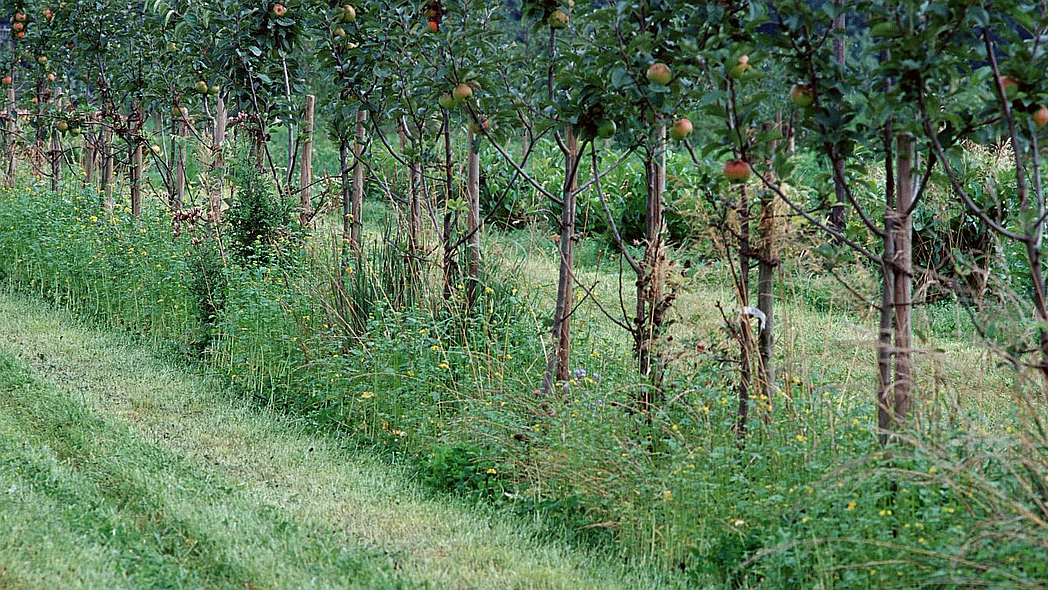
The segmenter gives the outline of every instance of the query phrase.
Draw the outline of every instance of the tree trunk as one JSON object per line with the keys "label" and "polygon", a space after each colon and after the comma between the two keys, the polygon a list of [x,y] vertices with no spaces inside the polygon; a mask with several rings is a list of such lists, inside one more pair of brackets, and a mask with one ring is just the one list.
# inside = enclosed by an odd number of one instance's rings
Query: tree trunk
{"label": "tree trunk", "polygon": [[[770,190],[761,193],[761,215],[759,227],[760,245],[758,272],[758,309],[764,314],[765,318],[758,335],[759,366],[761,371],[761,392],[769,408],[771,407],[775,384],[776,372],[774,354],[775,332],[774,288],[777,271],[779,265],[778,240],[779,234],[774,195]],[[776,115],[776,125],[780,130],[783,125],[782,113],[780,109]],[[777,140],[772,143],[773,156],[780,148],[781,143]]]}
{"label": "tree trunk", "polygon": [[567,149],[565,153],[565,173],[561,194],[562,203],[558,246],[560,256],[557,293],[551,333],[553,348],[549,356],[543,382],[543,392],[548,393],[553,390],[554,381],[565,382],[570,379],[570,356],[571,350],[570,327],[574,276],[573,271],[573,241],[575,229],[576,203],[575,197],[578,151],[577,140],[570,125],[565,132],[564,144]]}
{"label": "tree trunk", "polygon": [[881,303],[877,348],[878,379],[876,396],[878,416],[879,439],[882,445],[887,443],[889,433],[893,427],[893,413],[892,394],[893,388],[892,355],[892,341],[895,306],[895,259],[896,237],[895,211],[896,205],[894,159],[894,152],[892,145],[894,138],[892,122],[889,118],[884,131],[885,161],[885,189],[884,238],[882,258],[882,280]]}
{"label": "tree trunk", "polygon": [[736,212],[739,220],[738,269],[738,277],[737,281],[739,314],[740,366],[739,381],[737,385],[738,401],[736,424],[737,435],[740,439],[746,437],[748,418],[749,402],[752,381],[751,364],[752,351],[750,317],[742,310],[749,306],[750,242],[750,231],[748,195],[745,185],[741,185],[739,192],[739,202]]}
{"label": "tree trunk", "polygon": [[114,204],[113,192],[114,190],[114,165],[113,142],[113,130],[108,124],[104,124],[101,142],[101,186],[102,202],[101,204],[104,211],[109,214],[113,214]]}
{"label": "tree trunk", "polygon": [[83,154],[84,182],[85,187],[93,184],[96,166],[97,155],[96,151],[97,135],[89,133],[85,133],[84,137]]}
{"label": "tree trunk", "polygon": [[764,315],[763,325],[758,336],[759,361],[761,370],[761,379],[760,388],[766,402],[770,406],[774,389],[776,371],[774,357],[775,324],[774,305],[774,284],[779,263],[776,240],[777,238],[774,205],[770,192],[761,201],[761,219],[760,224],[761,246],[758,269],[758,308]]}
{"label": "tree trunk", "polygon": [[16,76],[13,68],[11,74],[12,82],[7,91],[8,114],[6,139],[5,146],[7,151],[6,156],[6,179],[9,184],[13,183],[16,163],[17,106],[14,77]]}
{"label": "tree trunk", "polygon": [[471,128],[467,134],[468,155],[467,162],[467,230],[469,237],[466,244],[468,260],[467,279],[467,305],[471,310],[478,296],[481,254],[480,229],[480,192],[479,153],[475,150],[476,138]]}
{"label": "tree trunk", "polygon": [[131,211],[134,218],[141,218],[142,210],[143,150],[142,139],[140,135],[142,116],[142,109],[139,102],[133,104],[131,116],[129,118],[130,133],[131,163],[129,174],[130,180],[130,191]]}
{"label": "tree trunk", "polygon": [[364,182],[365,172],[362,159],[364,147],[365,133],[364,123],[366,119],[366,114],[363,110],[359,110],[356,115],[354,150],[353,181],[351,229],[350,243],[355,252],[360,252],[362,247],[362,207],[364,191]]}
{"label": "tree trunk", "polygon": [[[409,204],[408,211],[408,233],[409,253],[413,260],[419,250],[418,233],[421,220],[421,209],[419,197],[416,187],[419,175],[414,156],[408,158],[408,176],[406,188],[407,198]],[[408,143],[408,134],[406,117],[402,116],[398,121],[398,131],[401,153],[405,153]]]}
{"label": "tree trunk", "polygon": [[133,146],[132,163],[130,173],[131,204],[132,214],[135,218],[141,218],[142,212],[142,192],[143,150],[141,141],[136,137],[133,141]]}
{"label": "tree trunk", "polygon": [[312,148],[314,128],[315,95],[306,95],[301,137],[300,188],[300,210],[299,215],[300,225],[306,226],[312,217],[311,198],[311,186],[313,181],[312,168]]}
{"label": "tree trunk", "polygon": [[213,134],[213,142],[214,164],[215,169],[220,171],[218,177],[217,190],[211,194],[210,199],[211,214],[213,222],[217,224],[221,221],[223,193],[225,184],[223,169],[225,164],[224,151],[224,145],[226,140],[228,120],[228,112],[223,98],[219,96],[216,101],[216,113]]}
{"label": "tree trunk", "polygon": [[58,133],[53,131],[51,135],[50,162],[51,167],[50,180],[51,191],[57,193],[59,188],[59,182],[61,174],[62,148]]}
{"label": "tree trunk", "polygon": [[912,135],[900,135],[897,143],[896,233],[895,255],[896,265],[894,308],[895,312],[895,370],[893,420],[897,423],[907,418],[911,412],[912,368],[912,348],[911,325],[913,268],[912,263],[912,218],[908,211],[914,199],[913,165],[914,145]]}
{"label": "tree trunk", "polygon": [[[641,375],[650,380],[657,391],[661,383],[661,368],[656,347],[663,323],[666,271],[664,236],[665,222],[663,195],[665,190],[665,144],[666,132],[665,125],[659,125],[655,132],[655,145],[645,167],[647,180],[645,241],[645,253],[642,263],[643,277],[638,277],[635,326],[638,331],[635,343],[639,371]],[[652,389],[644,388],[640,402],[641,410],[649,417],[653,404]]]}
{"label": "tree trunk", "polygon": [[[846,174],[843,157],[838,154],[833,163],[833,175],[836,203],[832,208],[830,217],[831,227],[843,233],[845,226],[845,210],[847,197],[845,192]],[[833,50],[836,60],[841,68],[845,66],[846,56],[846,38],[842,35],[833,39]],[[834,17],[832,24],[834,30],[846,30],[846,16],[843,12]],[[843,7],[843,0],[834,0],[833,5],[838,8]]]}
{"label": "tree trunk", "polygon": [[444,210],[442,234],[443,258],[442,268],[443,272],[443,294],[445,299],[450,299],[453,293],[454,257],[452,237],[454,224],[454,214],[449,205],[454,193],[453,170],[453,161],[452,156],[450,118],[449,113],[444,108],[443,115],[445,160],[444,164],[445,176],[445,187]]}
{"label": "tree trunk", "polygon": [[216,114],[213,135],[213,148],[215,152],[215,156],[216,166],[221,166],[224,162],[224,158],[223,149],[226,138],[228,122],[228,112],[223,98],[220,95],[217,99]]}
{"label": "tree trunk", "polygon": [[341,137],[339,144],[339,153],[341,184],[342,218],[342,229],[343,245],[352,245],[352,217],[353,213],[352,192],[352,187],[350,179],[349,147],[347,138]]}
{"label": "tree trunk", "polygon": [[172,130],[173,136],[171,156],[172,160],[171,169],[174,176],[171,197],[170,208],[174,211],[181,209],[184,199],[186,180],[185,138],[187,130],[186,121],[180,116],[175,119]]}

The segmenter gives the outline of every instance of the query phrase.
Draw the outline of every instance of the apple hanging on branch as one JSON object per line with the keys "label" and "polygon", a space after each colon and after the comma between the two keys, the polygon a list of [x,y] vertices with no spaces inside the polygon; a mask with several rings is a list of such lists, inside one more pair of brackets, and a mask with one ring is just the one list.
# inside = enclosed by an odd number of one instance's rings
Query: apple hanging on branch
{"label": "apple hanging on branch", "polygon": [[733,184],[739,184],[744,183],[751,177],[751,170],[749,164],[743,160],[739,159],[734,159],[725,163],[723,170],[723,174],[726,179]]}
{"label": "apple hanging on branch", "polygon": [[282,3],[276,2],[272,8],[271,13],[274,16],[278,18],[282,17],[287,13],[287,9]]}
{"label": "apple hanging on branch", "polygon": [[1008,76],[1002,76],[1000,80],[1005,92],[1005,96],[1012,97],[1019,89],[1019,85],[1017,81]]}
{"label": "apple hanging on branch", "polygon": [[565,29],[569,23],[569,17],[563,10],[557,9],[551,13],[548,19],[549,26],[553,29]]}
{"label": "apple hanging on branch", "polygon": [[1048,122],[1048,107],[1041,105],[1032,115],[1032,119],[1037,129],[1042,129]]}
{"label": "apple hanging on branch", "polygon": [[733,78],[740,79],[747,77],[753,73],[752,66],[749,62],[749,55],[743,55],[738,58],[736,65],[735,65],[730,69],[730,74]]}
{"label": "apple hanging on branch", "polygon": [[795,84],[790,93],[790,100],[798,107],[803,109],[812,106],[814,103],[815,98],[814,93],[810,88],[803,84]]}
{"label": "apple hanging on branch", "polygon": [[671,138],[678,141],[682,141],[688,138],[693,133],[693,126],[689,119],[685,118],[680,118],[673,123],[669,130],[669,134]]}
{"label": "apple hanging on branch", "polygon": [[430,30],[435,33],[439,32],[440,25],[444,11],[440,1],[432,0],[424,5],[422,11]]}
{"label": "apple hanging on branch", "polygon": [[673,77],[670,69],[665,63],[657,62],[651,65],[650,65],[646,73],[648,81],[656,84],[667,85],[672,81]]}
{"label": "apple hanging on branch", "polygon": [[454,89],[452,93],[453,97],[456,101],[462,101],[467,100],[473,96],[473,89],[469,83],[459,83]]}

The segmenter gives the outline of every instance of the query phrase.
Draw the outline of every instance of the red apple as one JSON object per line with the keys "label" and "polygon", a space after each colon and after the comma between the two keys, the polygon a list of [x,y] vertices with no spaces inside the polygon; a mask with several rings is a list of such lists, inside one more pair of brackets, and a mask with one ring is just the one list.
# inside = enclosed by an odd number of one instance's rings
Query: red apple
{"label": "red apple", "polygon": [[1018,91],[1019,84],[1013,79],[1008,76],[1002,76],[1000,80],[1003,87],[1007,96],[1011,96],[1013,94]]}
{"label": "red apple", "polygon": [[285,6],[279,2],[273,5],[272,14],[277,17],[282,17],[286,14],[287,10]]}
{"label": "red apple", "polygon": [[5,76],[2,78],[3,85],[10,85],[14,82],[13,81],[12,77],[9,75]]}
{"label": "red apple", "polygon": [[1048,122],[1048,107],[1041,105],[1032,115],[1032,119],[1038,129],[1043,128]]}
{"label": "red apple", "polygon": [[659,62],[650,65],[645,76],[650,82],[658,84],[667,85],[672,81],[672,74],[670,69],[666,64]]}
{"label": "red apple", "polygon": [[435,33],[439,31],[439,22],[435,20],[429,20],[428,19],[427,24],[431,31]]}
{"label": "red apple", "polygon": [[27,16],[23,13],[16,13],[15,16],[15,21],[19,22],[23,22],[26,21]]}
{"label": "red apple", "polygon": [[723,172],[724,177],[731,183],[744,183],[749,179],[751,172],[749,164],[742,160],[730,160],[724,165]]}
{"label": "red apple", "polygon": [[801,108],[809,108],[814,102],[814,92],[804,84],[795,84],[790,93],[790,100],[797,106]]}
{"label": "red apple", "polygon": [[693,133],[693,124],[686,118],[681,118],[674,122],[669,131],[669,135],[673,139],[680,141],[684,140]]}

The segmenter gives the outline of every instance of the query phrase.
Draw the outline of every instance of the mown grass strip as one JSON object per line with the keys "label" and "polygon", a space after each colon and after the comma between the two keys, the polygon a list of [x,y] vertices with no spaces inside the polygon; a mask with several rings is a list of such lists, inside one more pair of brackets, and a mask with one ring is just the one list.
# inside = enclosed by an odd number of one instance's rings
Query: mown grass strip
{"label": "mown grass strip", "polygon": [[[157,360],[140,347],[124,344],[117,335],[80,328],[67,316],[24,298],[0,295],[0,353],[7,358],[0,404],[2,475],[17,474],[17,488],[44,500],[40,505],[60,546],[77,546],[90,567],[56,578],[76,557],[57,549],[44,556],[25,557],[26,543],[0,541],[0,573],[7,587],[143,587],[370,588],[409,587],[503,589],[663,588],[673,585],[657,571],[625,567],[600,556],[536,539],[542,523],[528,524],[489,509],[467,505],[428,493],[405,470],[343,448],[339,442],[210,387],[206,381]],[[15,508],[0,508],[0,518],[20,518],[28,539],[44,526]]]}

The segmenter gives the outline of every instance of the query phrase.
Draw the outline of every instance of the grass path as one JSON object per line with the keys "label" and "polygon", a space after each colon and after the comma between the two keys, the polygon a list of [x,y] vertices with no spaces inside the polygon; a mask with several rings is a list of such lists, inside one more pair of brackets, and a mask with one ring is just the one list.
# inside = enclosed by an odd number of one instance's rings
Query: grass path
{"label": "grass path", "polygon": [[335,440],[311,434],[282,418],[231,398],[203,380],[162,362],[117,336],[84,328],[64,314],[22,297],[0,294],[0,588],[501,588],[660,588],[669,584],[649,572],[627,572],[603,559],[539,540],[519,521],[426,494],[403,470],[340,448]]}

